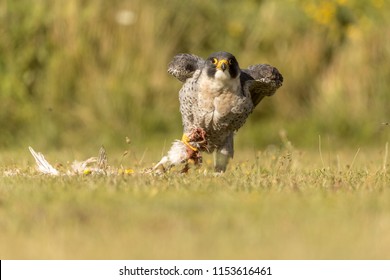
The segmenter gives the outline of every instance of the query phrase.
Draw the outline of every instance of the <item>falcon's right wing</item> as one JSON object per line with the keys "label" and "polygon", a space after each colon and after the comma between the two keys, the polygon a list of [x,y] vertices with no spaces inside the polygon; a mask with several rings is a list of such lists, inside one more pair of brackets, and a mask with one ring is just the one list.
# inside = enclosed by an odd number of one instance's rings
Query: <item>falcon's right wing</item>
{"label": "falcon's right wing", "polygon": [[205,61],[201,57],[191,54],[177,54],[168,65],[168,73],[172,75],[182,82],[186,82],[186,79],[191,78],[196,70],[201,69],[203,66]]}

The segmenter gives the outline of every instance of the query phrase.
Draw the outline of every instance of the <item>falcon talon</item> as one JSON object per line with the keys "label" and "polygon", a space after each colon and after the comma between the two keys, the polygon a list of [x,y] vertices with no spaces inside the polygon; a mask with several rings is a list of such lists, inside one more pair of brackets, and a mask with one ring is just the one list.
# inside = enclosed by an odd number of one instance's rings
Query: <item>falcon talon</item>
{"label": "falcon talon", "polygon": [[174,142],[165,159],[172,166],[182,163],[186,164],[184,172],[188,171],[188,160],[193,160],[195,164],[200,164],[202,159],[201,152],[214,153],[214,169],[218,172],[224,172],[230,159],[234,155],[233,140],[234,135],[244,124],[251,113],[264,97],[273,95],[283,82],[283,78],[277,68],[267,64],[260,64],[252,65],[245,69],[240,68],[237,60],[232,54],[225,52],[215,52],[205,59],[193,54],[177,54],[168,65],[168,72],[184,84],[179,93],[180,109],[184,131],[182,140]]}
{"label": "falcon talon", "polygon": [[194,151],[196,151],[199,149],[195,147],[191,144],[190,143],[191,139],[185,134],[183,134],[182,139],[181,141],[189,148]]}

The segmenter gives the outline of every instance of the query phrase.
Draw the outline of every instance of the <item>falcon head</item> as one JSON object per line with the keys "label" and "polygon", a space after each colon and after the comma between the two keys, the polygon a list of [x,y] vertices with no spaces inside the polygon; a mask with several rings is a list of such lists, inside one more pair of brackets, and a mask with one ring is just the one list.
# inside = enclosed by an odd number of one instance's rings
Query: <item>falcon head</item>
{"label": "falcon head", "polygon": [[210,55],[207,59],[205,65],[206,71],[207,69],[207,74],[209,78],[213,78],[221,80],[229,80],[239,78],[240,74],[240,68],[238,63],[235,57],[231,53],[225,52],[217,52]]}

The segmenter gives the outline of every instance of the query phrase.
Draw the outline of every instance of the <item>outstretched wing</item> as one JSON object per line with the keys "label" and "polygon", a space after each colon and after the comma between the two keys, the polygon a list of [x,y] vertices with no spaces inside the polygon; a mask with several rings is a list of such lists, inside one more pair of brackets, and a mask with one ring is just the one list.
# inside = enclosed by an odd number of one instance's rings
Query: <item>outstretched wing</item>
{"label": "outstretched wing", "polygon": [[280,86],[282,86],[283,81],[283,77],[280,73],[277,68],[267,64],[256,64],[248,67],[248,69],[242,69],[240,79],[241,77],[241,83],[244,91],[249,92],[254,106],[256,106],[265,96],[269,96],[273,95]]}
{"label": "outstretched wing", "polygon": [[177,54],[168,65],[168,73],[172,75],[182,82],[186,82],[186,79],[191,78],[195,71],[202,68],[204,64],[204,60],[200,57],[192,54]]}

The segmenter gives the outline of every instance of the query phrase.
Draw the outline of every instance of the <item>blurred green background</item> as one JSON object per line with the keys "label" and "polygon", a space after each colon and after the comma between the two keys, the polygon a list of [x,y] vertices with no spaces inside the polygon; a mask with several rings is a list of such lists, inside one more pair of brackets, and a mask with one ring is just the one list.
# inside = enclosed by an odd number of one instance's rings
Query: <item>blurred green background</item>
{"label": "blurred green background", "polygon": [[126,135],[136,147],[156,146],[181,137],[181,120],[178,107],[178,92],[181,83],[165,72],[168,62],[177,53],[187,52],[206,57],[212,52],[222,50],[234,53],[243,68],[256,63],[268,63],[278,67],[286,81],[276,95],[263,101],[237,136],[237,145],[260,149],[267,145],[280,143],[280,131],[285,131],[294,145],[317,148],[319,135],[335,146],[350,145],[380,145],[389,139],[390,126],[383,124],[390,121],[390,1],[380,0],[285,1],[135,0],[72,0],[62,1],[40,0],[0,1],[0,149],[34,146],[45,150],[65,148],[82,149],[90,146],[94,150],[101,145],[120,148],[125,145]]}

